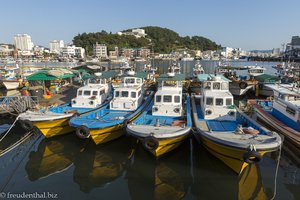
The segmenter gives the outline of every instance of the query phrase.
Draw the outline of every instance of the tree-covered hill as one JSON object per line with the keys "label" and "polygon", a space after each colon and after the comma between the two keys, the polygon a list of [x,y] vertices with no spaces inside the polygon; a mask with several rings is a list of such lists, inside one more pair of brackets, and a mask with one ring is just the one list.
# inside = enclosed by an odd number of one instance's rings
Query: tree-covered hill
{"label": "tree-covered hill", "polygon": [[[73,42],[76,46],[80,46],[86,49],[89,55],[92,55],[93,44],[99,43],[100,44],[106,44],[109,50],[113,50],[116,45],[120,48],[138,48],[142,47],[149,48],[153,48],[155,52],[164,53],[169,53],[174,50],[178,49],[185,48],[192,50],[216,50],[218,46],[216,43],[206,38],[200,36],[196,36],[188,37],[190,36],[183,37],[179,36],[179,34],[171,30],[170,29],[152,26],[148,26],[146,27],[140,27],[145,30],[146,35],[147,34],[146,38],[136,38],[130,35],[121,35],[109,33],[105,31],[98,32],[94,33],[85,33],[79,34],[73,38]],[[125,31],[130,31],[130,29]]]}

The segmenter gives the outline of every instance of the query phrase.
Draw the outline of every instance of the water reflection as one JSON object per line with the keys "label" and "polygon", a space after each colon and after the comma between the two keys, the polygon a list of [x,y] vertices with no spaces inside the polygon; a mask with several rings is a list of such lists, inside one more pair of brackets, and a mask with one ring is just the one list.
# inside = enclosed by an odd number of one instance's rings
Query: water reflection
{"label": "water reflection", "polygon": [[63,136],[51,138],[45,138],[40,142],[36,151],[31,151],[29,155],[29,159],[25,167],[29,180],[34,181],[63,171],[73,164],[76,156],[80,151],[83,147],[84,143],[77,137],[73,134],[69,134]]}
{"label": "water reflection", "polygon": [[132,162],[127,174],[128,184],[128,188],[130,193],[131,199],[173,199],[171,200],[182,199],[187,193],[189,184],[191,183],[190,167],[189,158],[189,146],[187,141],[180,147],[169,154],[165,157],[159,160],[154,160],[139,144],[134,155],[133,163]]}
{"label": "water reflection", "polygon": [[79,154],[74,162],[75,168],[73,175],[74,182],[75,182],[79,185],[82,192],[89,193],[93,188],[106,186],[105,185],[112,182],[122,175],[125,170],[128,163],[131,157],[133,149],[132,148],[131,141],[126,137],[122,137],[117,140],[101,145],[96,145],[91,141],[80,154]]}
{"label": "water reflection", "polygon": [[209,154],[205,149],[194,142],[193,144],[198,146],[196,147],[194,153],[194,182],[191,190],[193,195],[198,199],[237,199],[241,200],[258,199],[268,199],[265,190],[261,176],[261,173],[258,165],[252,165],[247,167],[239,177],[234,173],[226,166],[223,165],[220,161]]}

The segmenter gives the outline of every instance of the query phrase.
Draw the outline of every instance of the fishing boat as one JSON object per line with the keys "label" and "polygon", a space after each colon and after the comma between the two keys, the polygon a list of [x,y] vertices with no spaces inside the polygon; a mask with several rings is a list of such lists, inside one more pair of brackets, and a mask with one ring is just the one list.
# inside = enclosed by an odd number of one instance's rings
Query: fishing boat
{"label": "fishing boat", "polygon": [[194,124],[196,128],[194,131],[194,135],[197,140],[202,143],[207,150],[222,161],[239,175],[248,164],[258,163],[262,158],[265,153],[275,151],[280,148],[282,142],[280,136],[276,133],[270,131],[253,120],[239,109],[234,106],[233,101],[233,97],[229,90],[229,80],[224,77],[219,75],[204,74],[202,75],[198,75],[198,79],[203,82],[201,93],[198,95],[192,94],[191,98],[192,104],[192,109]]}
{"label": "fishing boat", "polygon": [[264,73],[266,69],[267,68],[265,68],[261,66],[256,65],[254,66],[247,66],[248,68],[248,72],[249,76],[255,76],[253,77],[260,75],[264,74]]}
{"label": "fishing boat", "polygon": [[7,90],[13,90],[19,88],[20,84],[20,80],[16,77],[18,73],[19,69],[18,64],[16,64],[16,67],[11,67],[5,66],[5,67],[0,69],[0,85],[2,85]]}
{"label": "fishing boat", "polygon": [[113,84],[114,90],[114,96],[109,105],[109,106],[102,108],[83,116],[72,118],[70,121],[70,125],[76,129],[76,133],[79,137],[84,138],[91,137],[96,144],[104,143],[118,138],[124,134],[119,130],[126,126],[130,122],[139,116],[146,108],[151,101],[153,97],[153,92],[145,92],[143,85],[143,80],[147,74],[146,72],[140,72],[133,75],[126,74],[122,75],[122,82],[116,82]]}
{"label": "fishing boat", "polygon": [[265,86],[266,85],[280,83],[282,79],[279,77],[274,75],[266,74],[262,74],[264,75],[259,75],[255,77],[255,81],[256,79],[258,82],[258,91],[259,95],[264,96],[265,96],[269,97],[274,95],[273,89],[270,88]]}
{"label": "fishing boat", "polygon": [[198,74],[204,74],[204,70],[199,60],[195,63],[195,64],[193,68],[193,77],[197,77]]}
{"label": "fishing boat", "polygon": [[107,106],[112,98],[111,85],[109,82],[110,77],[114,76],[117,73],[110,71],[112,72],[102,72],[101,76],[90,78],[88,84],[82,87],[77,90],[77,96],[71,102],[47,109],[41,109],[37,111],[33,111],[29,110],[19,115],[19,122],[22,128],[29,130],[36,126],[43,134],[47,138],[68,133],[74,131],[74,128],[69,126],[69,122],[70,118],[78,115],[82,115],[97,109]]}
{"label": "fishing boat", "polygon": [[136,119],[131,123],[127,125],[127,132],[134,137],[141,141],[144,147],[155,156],[158,157],[172,150],[180,145],[189,135],[192,124],[190,112],[190,98],[186,95],[182,93],[182,82],[186,76],[182,74],[167,73],[162,75],[158,78],[159,86],[154,99],[144,112]]}
{"label": "fishing boat", "polygon": [[271,84],[265,86],[274,90],[274,96],[273,100],[258,100],[250,101],[250,104],[253,105],[254,111],[254,116],[280,133],[284,135],[286,140],[300,148],[300,106],[300,92],[299,88],[294,85],[286,84]]}
{"label": "fishing boat", "polygon": [[255,89],[255,85],[258,84],[258,81],[253,78],[255,77],[251,76],[251,77],[247,79],[247,76],[239,76],[239,78],[237,78],[234,76],[230,77],[228,77],[231,81],[229,84],[229,90],[232,95],[238,96],[242,96],[244,95],[251,90],[253,90]]}
{"label": "fishing boat", "polygon": [[168,68],[168,72],[171,73],[180,74],[181,72],[181,70],[180,63],[178,63],[174,60]]}

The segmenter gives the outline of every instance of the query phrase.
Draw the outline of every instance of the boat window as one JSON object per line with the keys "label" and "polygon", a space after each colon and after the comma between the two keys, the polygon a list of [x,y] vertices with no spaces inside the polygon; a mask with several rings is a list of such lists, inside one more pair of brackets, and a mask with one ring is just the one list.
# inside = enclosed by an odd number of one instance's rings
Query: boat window
{"label": "boat window", "polygon": [[85,90],[83,94],[85,95],[83,96],[91,96],[91,91],[87,90]]}
{"label": "boat window", "polygon": [[214,82],[213,85],[213,89],[220,89],[220,82]]}
{"label": "boat window", "polygon": [[120,96],[120,92],[119,91],[115,91],[115,97],[119,97]]}
{"label": "boat window", "polygon": [[206,100],[206,105],[213,105],[213,98],[211,97],[207,97]]}
{"label": "boat window", "polygon": [[285,95],[280,93],[278,96],[279,99],[283,99],[284,100],[285,99]]}
{"label": "boat window", "polygon": [[203,86],[204,86],[205,89],[211,89],[211,82],[205,82]]}
{"label": "boat window", "polygon": [[163,86],[172,87],[176,86],[177,82],[175,81],[164,81],[164,82]]}
{"label": "boat window", "polygon": [[163,102],[168,102],[166,103],[172,102],[172,96],[170,95],[164,95],[163,98]]}
{"label": "boat window", "polygon": [[227,98],[226,101],[226,103],[227,107],[228,105],[232,105],[233,103],[232,104],[232,99],[231,98]]}
{"label": "boat window", "polygon": [[229,89],[228,85],[230,85],[226,82],[223,82],[222,85],[222,90],[228,90]]}
{"label": "boat window", "polygon": [[176,103],[180,103],[180,96],[176,95],[175,97],[174,95],[174,102]]}
{"label": "boat window", "polygon": [[136,79],[136,83],[140,84],[141,83],[141,79]]}
{"label": "boat window", "polygon": [[138,93],[138,97],[142,96],[141,95],[141,90],[139,90]]}
{"label": "boat window", "polygon": [[121,97],[128,97],[129,93],[128,91],[122,91],[121,93]]}
{"label": "boat window", "polygon": [[104,94],[106,92],[103,90],[101,90],[99,94],[100,95]]}
{"label": "boat window", "polygon": [[286,112],[292,115],[295,115],[296,111],[293,109],[289,107],[287,107],[286,110]]}
{"label": "boat window", "polygon": [[82,94],[82,90],[79,90],[78,92],[78,96],[81,96]]}
{"label": "boat window", "polygon": [[157,103],[161,102],[161,95],[157,95],[156,98],[156,102],[159,102]]}
{"label": "boat window", "polygon": [[134,84],[135,83],[135,79],[133,78],[127,78],[125,81],[125,83],[130,84]]}
{"label": "boat window", "polygon": [[136,92],[131,92],[131,98],[136,98]]}
{"label": "boat window", "polygon": [[218,106],[222,106],[223,104],[223,98],[216,98],[216,105]]}
{"label": "boat window", "polygon": [[92,91],[92,95],[95,96],[97,96],[98,95],[98,91]]}

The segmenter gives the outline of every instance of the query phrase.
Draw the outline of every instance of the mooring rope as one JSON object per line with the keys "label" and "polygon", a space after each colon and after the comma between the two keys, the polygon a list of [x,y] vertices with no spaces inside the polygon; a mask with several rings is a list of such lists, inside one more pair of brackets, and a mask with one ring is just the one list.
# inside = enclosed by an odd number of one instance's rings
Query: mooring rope
{"label": "mooring rope", "polygon": [[277,178],[279,166],[280,161],[281,157],[282,145],[284,144],[281,144],[279,148],[279,154],[277,163],[276,168],[275,174],[274,185],[274,192],[273,197],[269,200],[274,200],[276,195],[277,185]]}
{"label": "mooring rope", "polygon": [[18,115],[15,120],[11,126],[8,130],[0,140],[0,142],[5,138],[10,131],[17,121],[19,117]]}

